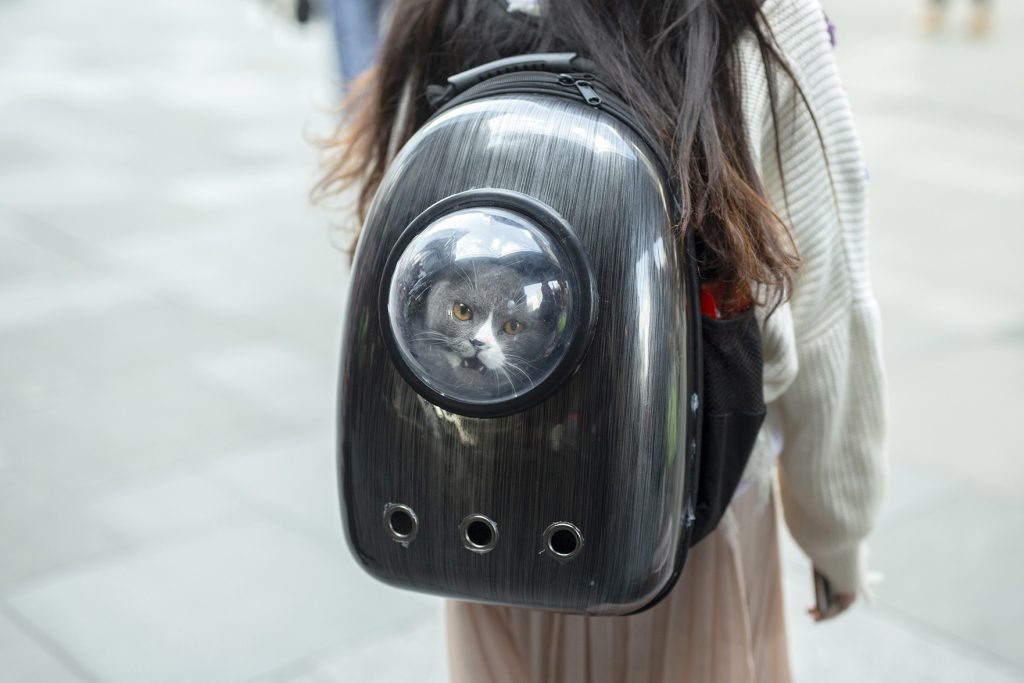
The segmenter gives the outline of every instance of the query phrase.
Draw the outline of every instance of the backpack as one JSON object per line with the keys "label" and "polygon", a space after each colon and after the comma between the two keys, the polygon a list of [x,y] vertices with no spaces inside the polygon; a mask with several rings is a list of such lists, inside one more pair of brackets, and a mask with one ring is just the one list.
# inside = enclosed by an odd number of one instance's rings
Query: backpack
{"label": "backpack", "polygon": [[752,312],[725,321],[701,316],[696,237],[676,234],[679,212],[664,153],[643,122],[586,61],[570,53],[524,55],[481,65],[427,90],[436,111],[397,154],[374,197],[353,262],[344,328],[339,388],[338,467],[344,531],[354,556],[369,574],[394,586],[467,600],[596,615],[623,615],[649,608],[673,589],[689,548],[713,530],[733,497],[764,416],[760,330]]}

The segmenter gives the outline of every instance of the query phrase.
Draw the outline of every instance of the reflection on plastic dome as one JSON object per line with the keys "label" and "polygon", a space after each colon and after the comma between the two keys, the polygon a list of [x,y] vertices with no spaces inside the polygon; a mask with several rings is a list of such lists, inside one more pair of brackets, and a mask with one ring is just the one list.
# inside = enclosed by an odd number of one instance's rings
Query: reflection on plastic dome
{"label": "reflection on plastic dome", "polygon": [[568,258],[542,228],[518,214],[501,209],[480,207],[457,211],[436,220],[414,238],[397,261],[391,283],[388,309],[391,327],[401,355],[418,379],[436,392],[459,402],[484,405],[498,403],[523,395],[550,375],[562,359],[578,325],[573,302],[580,282]]}

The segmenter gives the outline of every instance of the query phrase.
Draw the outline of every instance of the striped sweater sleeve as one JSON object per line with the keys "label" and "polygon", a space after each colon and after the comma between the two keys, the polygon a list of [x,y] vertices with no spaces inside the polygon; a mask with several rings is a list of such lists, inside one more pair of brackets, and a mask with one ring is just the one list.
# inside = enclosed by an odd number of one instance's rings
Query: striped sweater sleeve
{"label": "striped sweater sleeve", "polygon": [[796,541],[841,593],[865,590],[866,551],[863,543],[876,518],[885,482],[885,390],[878,309],[870,286],[867,251],[867,220],[866,171],[850,109],[838,75],[823,11],[817,0],[767,0],[763,8],[765,19],[801,90],[786,76],[778,73],[777,125],[773,126],[763,65],[749,42],[740,51],[748,134],[770,200],[791,231],[803,263],[787,305],[766,322],[766,399],[780,418],[784,443],[780,461],[781,494],[786,522]]}

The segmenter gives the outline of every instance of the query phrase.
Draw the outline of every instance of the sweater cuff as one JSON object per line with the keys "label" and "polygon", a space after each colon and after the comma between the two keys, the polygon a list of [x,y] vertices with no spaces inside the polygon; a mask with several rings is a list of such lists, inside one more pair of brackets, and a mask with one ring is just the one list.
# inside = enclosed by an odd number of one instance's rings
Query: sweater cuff
{"label": "sweater cuff", "polygon": [[867,549],[865,542],[860,542],[846,546],[824,553],[818,553],[810,558],[815,568],[828,579],[834,592],[848,594],[855,594],[869,601],[872,597],[870,588],[868,584]]}

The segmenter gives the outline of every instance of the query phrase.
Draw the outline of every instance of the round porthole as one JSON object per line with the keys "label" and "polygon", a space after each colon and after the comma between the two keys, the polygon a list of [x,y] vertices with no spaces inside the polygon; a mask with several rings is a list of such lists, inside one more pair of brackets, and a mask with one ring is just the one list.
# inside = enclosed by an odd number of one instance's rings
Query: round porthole
{"label": "round porthole", "polygon": [[592,273],[582,248],[571,229],[548,206],[518,193],[492,190],[464,192],[437,203],[414,220],[393,250],[381,284],[382,329],[399,371],[419,393],[435,404],[459,414],[484,417],[512,414],[542,400],[578,368],[596,323],[596,292]]}

